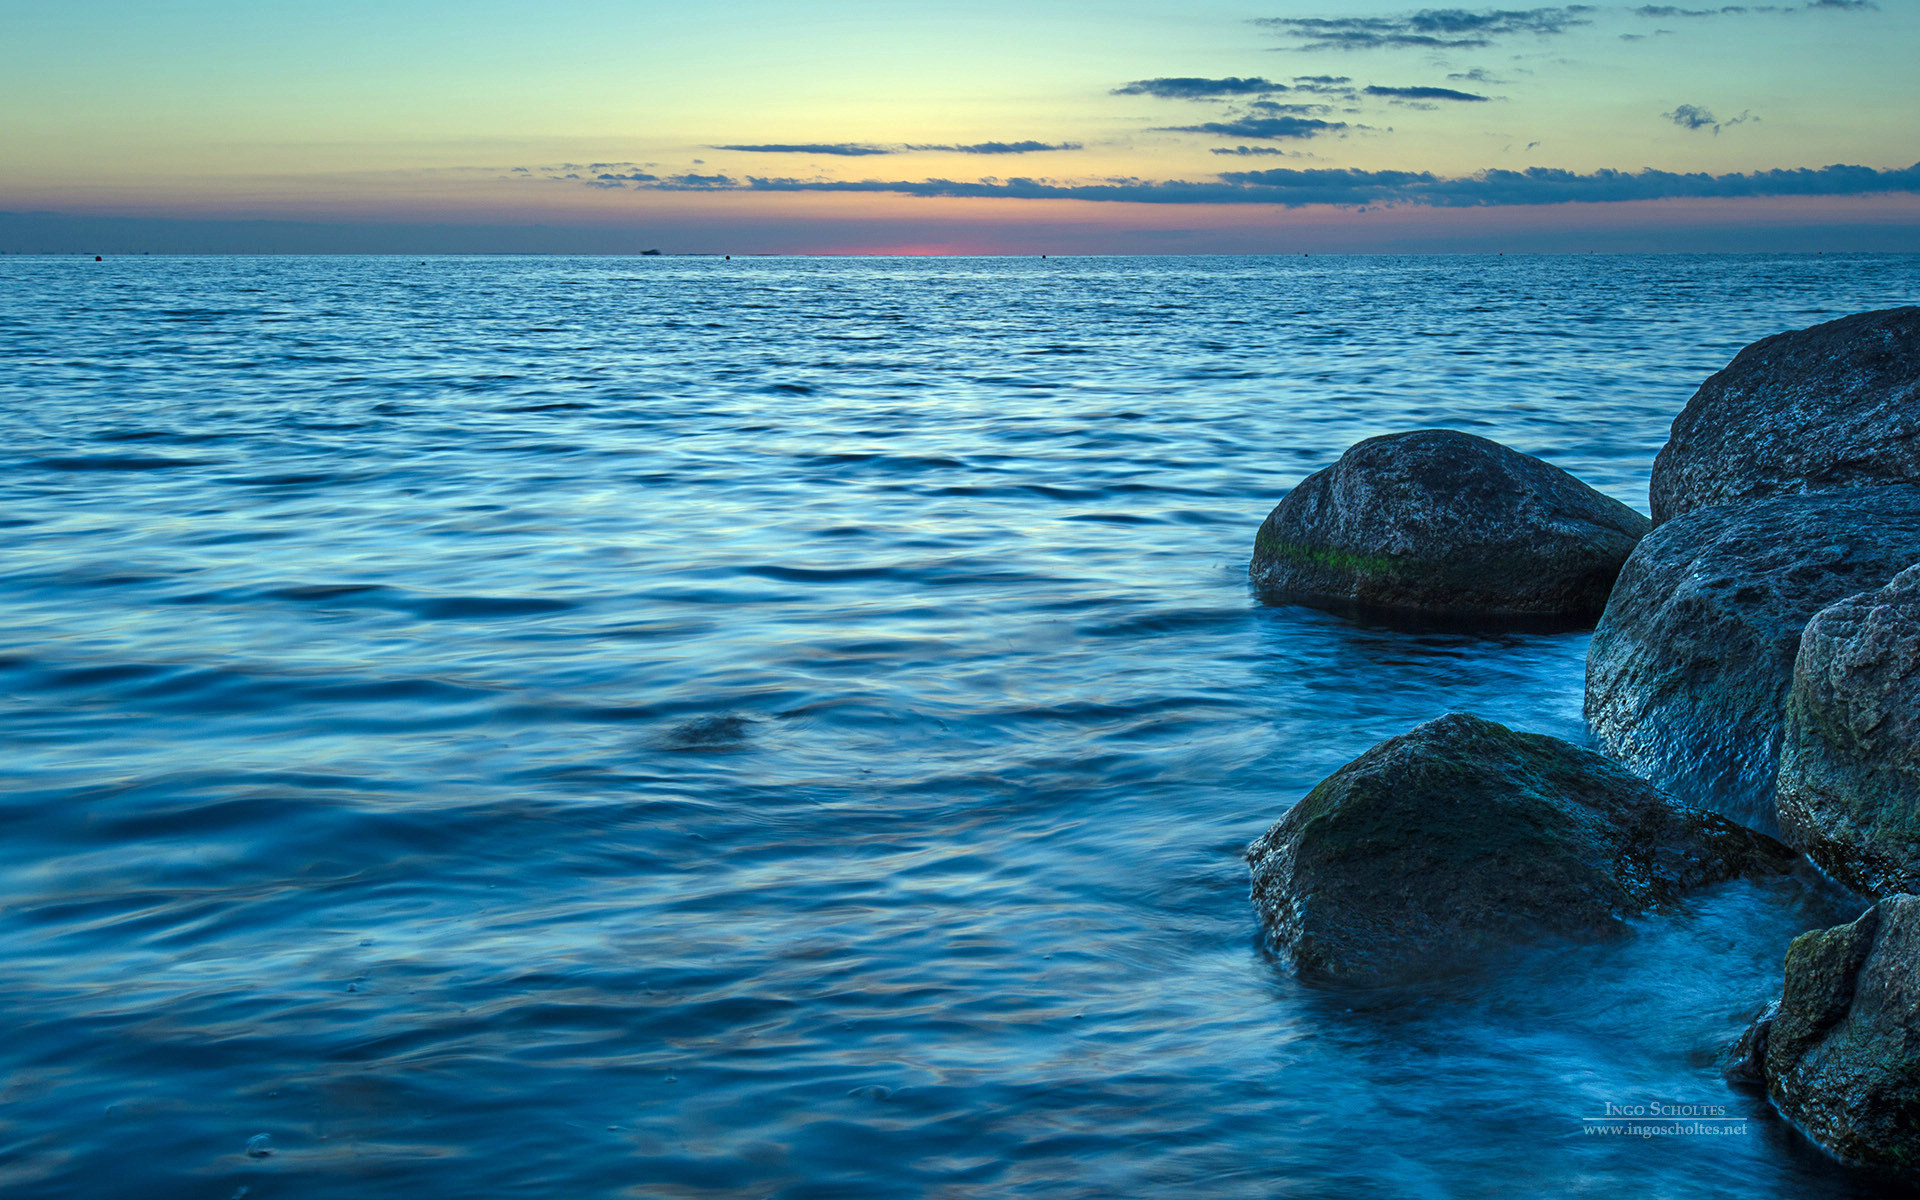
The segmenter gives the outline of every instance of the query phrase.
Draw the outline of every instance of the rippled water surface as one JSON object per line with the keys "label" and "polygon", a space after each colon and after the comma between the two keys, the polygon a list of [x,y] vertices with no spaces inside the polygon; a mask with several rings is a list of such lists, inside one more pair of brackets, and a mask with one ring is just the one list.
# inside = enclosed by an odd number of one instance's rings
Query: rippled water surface
{"label": "rippled water surface", "polygon": [[[1724,887],[1605,946],[1537,951],[1440,992],[1356,994],[1303,985],[1260,946],[1239,851],[1316,780],[1375,741],[1453,708],[1577,739],[1584,635],[1394,629],[1257,601],[1244,575],[1254,528],[1290,485],[1361,437],[1422,425],[1468,429],[1544,456],[1643,510],[1649,462],[1693,387],[1754,338],[1920,294],[1920,258],[492,259],[36,259],[0,258],[0,773],[0,1193],[34,1197],[844,1197],[1853,1196],[1870,1190],[1719,1079],[1714,1056],[1776,989],[1787,939],[1850,913],[1796,885]],[[1752,1118],[1742,1134],[1641,1140],[1583,1134],[1607,1103],[1712,1103]]]}

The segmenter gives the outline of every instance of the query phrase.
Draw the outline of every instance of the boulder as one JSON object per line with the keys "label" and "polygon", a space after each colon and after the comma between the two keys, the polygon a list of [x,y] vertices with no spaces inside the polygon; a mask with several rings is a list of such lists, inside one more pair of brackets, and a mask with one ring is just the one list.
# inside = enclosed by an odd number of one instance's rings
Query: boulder
{"label": "boulder", "polygon": [[1798,860],[1785,846],[1709,812],[1680,804],[1597,753],[1549,736],[1516,732],[1474,716],[1455,712],[1377,745],[1321,782],[1248,849],[1254,904],[1272,939],[1309,975],[1363,983],[1393,982],[1457,970],[1516,943],[1559,937],[1601,935],[1697,886],[1738,876],[1779,872]]}
{"label": "boulder", "polygon": [[1659,785],[1754,825],[1773,826],[1775,778],[1785,704],[1802,631],[1816,612],[1845,597],[1882,584],[1911,563],[1920,544],[1920,487],[1886,486],[1706,508],[1664,524],[1643,540],[1625,566],[1588,650],[1585,715],[1602,748]]}
{"label": "boulder", "polygon": [[1423,430],[1373,438],[1354,445],[1333,465],[1303,479],[1272,511],[1258,532],[1249,572],[1257,587],[1278,598],[1313,604],[1416,611],[1463,617],[1504,616],[1596,619],[1623,562],[1649,526],[1648,519],[1545,462],[1480,437],[1447,430]]}
{"label": "boulder", "polygon": [[[1775,804],[1783,837],[1835,879],[1873,896],[1920,891],[1920,567],[1909,567],[1879,591],[1854,596],[1822,610],[1808,624],[1800,642],[1787,709]],[[1920,559],[1920,544],[1909,551]]]}
{"label": "boulder", "polygon": [[1855,1163],[1907,1169],[1920,1168],[1920,896],[1898,895],[1885,898],[1851,924],[1805,934],[1793,940],[1786,957],[1784,990],[1779,1003],[1743,1041],[1776,1108],[1805,1133],[1836,1156]]}
{"label": "boulder", "polygon": [[1920,484],[1920,306],[1857,314],[1807,329],[1775,335],[1748,346],[1700,388],[1673,423],[1670,438],[1656,459],[1649,490],[1655,525],[1707,506],[1778,496],[1891,483]]}

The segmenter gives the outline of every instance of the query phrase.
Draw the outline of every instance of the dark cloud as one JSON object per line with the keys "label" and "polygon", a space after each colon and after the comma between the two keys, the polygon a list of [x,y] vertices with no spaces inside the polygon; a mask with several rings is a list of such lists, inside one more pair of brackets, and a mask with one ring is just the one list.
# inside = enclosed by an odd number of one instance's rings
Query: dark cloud
{"label": "dark cloud", "polygon": [[1167,127],[1165,131],[1203,133],[1227,137],[1239,137],[1260,140],[1305,139],[1348,128],[1346,122],[1330,122],[1322,119],[1296,116],[1273,116],[1269,117],[1249,117],[1182,127]]}
{"label": "dark cloud", "polygon": [[1676,173],[1649,169],[1638,172],[1604,170],[1584,174],[1545,167],[1519,171],[1491,169],[1466,178],[1440,178],[1424,172],[1313,170],[1274,170],[1222,173],[1221,181],[1260,193],[1347,197],[1339,200],[1297,200],[1292,203],[1339,203],[1353,205],[1402,203],[1440,207],[1470,207],[1555,204],[1579,202],[1600,203],[1681,198],[1729,198],[1800,195],[1843,195],[1920,191],[1920,163],[1908,168],[1881,171],[1861,166],[1835,165],[1822,168],[1759,171],[1748,174]]}
{"label": "dark cloud", "polygon": [[1419,86],[1404,87],[1369,86],[1364,89],[1366,95],[1412,99],[1482,102],[1490,99],[1486,96],[1444,88]]}
{"label": "dark cloud", "polygon": [[1710,111],[1691,104],[1680,104],[1675,110],[1661,114],[1679,126],[1689,129],[1696,129],[1715,126],[1716,120]]}
{"label": "dark cloud", "polygon": [[1288,90],[1286,86],[1258,77],[1247,78],[1233,77],[1215,79],[1192,77],[1164,77],[1135,81],[1112,91],[1113,95],[1145,95],[1166,98],[1195,100],[1270,93]]}
{"label": "dark cloud", "polygon": [[893,150],[882,146],[852,143],[806,143],[802,144],[737,144],[712,146],[712,149],[754,153],[789,153],[857,157],[891,154]]}
{"label": "dark cloud", "polygon": [[1474,12],[1461,9],[1423,9],[1408,16],[1364,17],[1264,18],[1254,22],[1296,39],[1298,48],[1355,50],[1393,47],[1482,48],[1501,38],[1529,35],[1540,36],[1558,35],[1591,22],[1586,14],[1596,11],[1593,5],[1572,5],[1521,10],[1489,10]]}
{"label": "dark cloud", "polygon": [[1719,199],[1791,196],[1832,196],[1920,192],[1920,162],[1911,167],[1886,170],[1847,165],[1723,174],[1604,170],[1585,173],[1538,167],[1519,171],[1491,169],[1469,177],[1447,178],[1424,172],[1341,169],[1275,169],[1222,173],[1209,182],[1120,180],[1088,184],[1063,184],[1027,178],[998,181],[826,181],[751,177],[737,188],[767,192],[891,193],[920,196],[1074,200],[1141,203],[1367,206],[1484,207],[1626,202],[1683,198]]}
{"label": "dark cloud", "polygon": [[1700,106],[1689,104],[1680,104],[1675,110],[1660,114],[1682,128],[1693,130],[1708,128],[1717,136],[1723,128],[1757,120],[1749,111],[1743,111],[1738,117],[1723,121],[1716,118],[1712,112]]}
{"label": "dark cloud", "polygon": [[1312,75],[1294,77],[1293,83],[1297,86],[1306,87],[1310,86],[1329,87],[1336,87],[1352,84],[1352,78],[1347,76]]}
{"label": "dark cloud", "polygon": [[589,186],[607,189],[625,188],[630,184],[646,184],[659,182],[661,177],[649,173],[636,171],[621,173],[603,172],[589,181]]}
{"label": "dark cloud", "polygon": [[1210,150],[1211,154],[1221,156],[1238,156],[1242,157],[1261,156],[1284,156],[1290,153],[1276,147],[1252,146],[1242,146],[1214,148]]}

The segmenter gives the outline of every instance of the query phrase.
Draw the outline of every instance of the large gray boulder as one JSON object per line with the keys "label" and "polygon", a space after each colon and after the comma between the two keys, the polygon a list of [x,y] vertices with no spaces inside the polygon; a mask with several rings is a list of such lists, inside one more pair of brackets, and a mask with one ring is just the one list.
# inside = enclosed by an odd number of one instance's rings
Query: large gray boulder
{"label": "large gray boulder", "polygon": [[1805,934],[1794,940],[1786,957],[1784,990],[1779,1004],[1742,1042],[1779,1111],[1831,1153],[1851,1162],[1907,1169],[1920,1168],[1920,896],[1898,895],[1885,898],[1850,925]]}
{"label": "large gray boulder", "polygon": [[[1881,590],[1851,597],[1823,610],[1809,622],[1800,643],[1787,710],[1776,798],[1781,835],[1830,875],[1870,895],[1920,891],[1920,567],[1910,567]],[[1920,560],[1920,545],[1909,552]]]}
{"label": "large gray boulder", "polygon": [[1783,714],[1802,631],[1815,613],[1844,597],[1879,586],[1913,562],[1920,545],[1920,487],[1886,486],[1702,509],[1662,525],[1641,542],[1623,570],[1588,651],[1585,718],[1604,749],[1657,784],[1751,824],[1771,827]]}
{"label": "large gray boulder", "polygon": [[1456,712],[1379,744],[1320,783],[1246,850],[1252,873],[1252,900],[1271,938],[1309,975],[1365,983],[1391,982],[1457,970],[1511,945],[1546,938],[1603,935],[1694,887],[1740,875],[1778,872],[1798,860],[1785,846],[1712,813],[1680,804],[1600,755],[1556,738],[1516,731]]}
{"label": "large gray boulder", "polygon": [[1323,605],[1368,607],[1470,617],[1509,616],[1595,619],[1622,564],[1649,525],[1648,519],[1545,462],[1480,437],[1446,430],[1423,430],[1368,439],[1350,448],[1337,463],[1302,480],[1271,513],[1258,531],[1249,573],[1258,587],[1276,597]]}
{"label": "large gray boulder", "polygon": [[1656,459],[1649,492],[1655,525],[1707,506],[1792,494],[1891,483],[1920,483],[1920,306],[1857,314],[1807,329],[1774,335],[1744,348],[1727,367],[1707,380],[1673,423],[1669,440]]}

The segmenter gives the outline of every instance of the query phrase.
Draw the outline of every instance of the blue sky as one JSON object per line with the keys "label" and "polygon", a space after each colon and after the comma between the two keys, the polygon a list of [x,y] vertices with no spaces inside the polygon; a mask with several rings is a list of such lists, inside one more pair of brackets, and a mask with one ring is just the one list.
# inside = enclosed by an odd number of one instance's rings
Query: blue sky
{"label": "blue sky", "polygon": [[1920,5],[1834,0],[1758,5],[1576,5],[1513,9],[1426,9],[1388,4],[978,2],[936,10],[863,0],[803,4],[737,0],[701,4],[410,0],[267,6],[222,0],[82,0],[30,5],[7,0],[0,54],[0,248],[34,249],[54,226],[165,243],[167,227],[216,249],[294,249],[352,247],[351,229],[384,246],[410,226],[437,247],[805,251],[1069,251],[1524,248],[1769,248],[1920,248],[1920,81]]}

